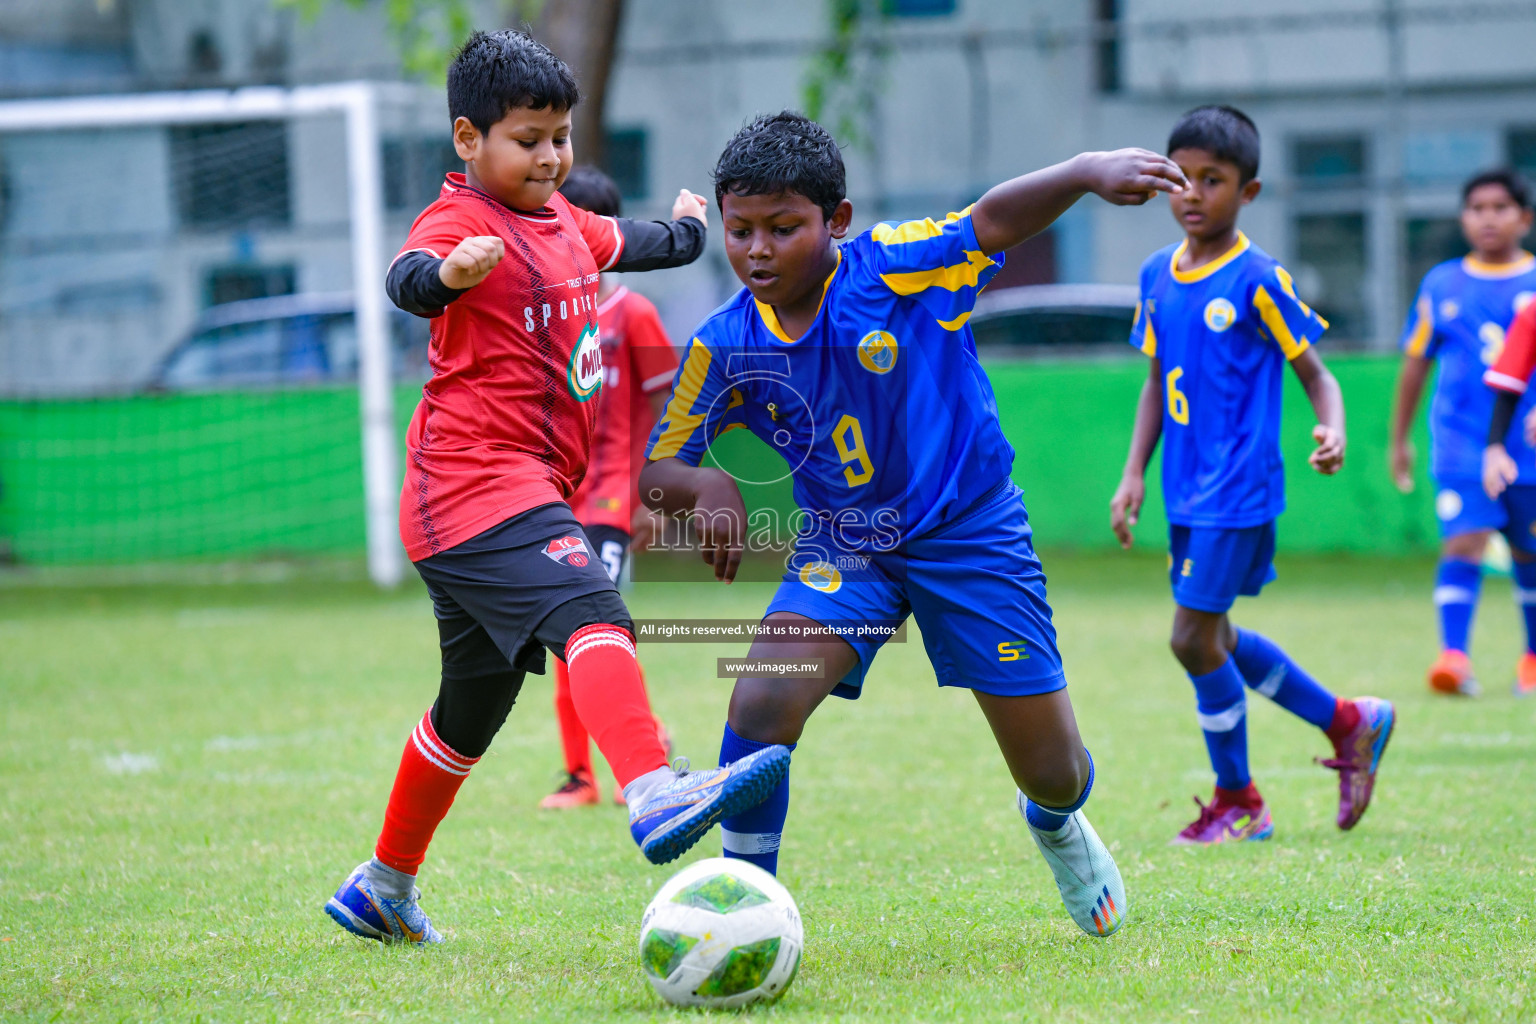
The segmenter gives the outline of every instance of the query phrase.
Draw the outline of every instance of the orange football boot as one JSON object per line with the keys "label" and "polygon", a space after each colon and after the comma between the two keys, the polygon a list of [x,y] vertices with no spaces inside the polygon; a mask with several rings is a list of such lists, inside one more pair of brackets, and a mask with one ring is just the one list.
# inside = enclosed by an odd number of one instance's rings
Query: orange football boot
{"label": "orange football boot", "polygon": [[1432,691],[1449,695],[1475,696],[1481,691],[1473,673],[1471,664],[1466,652],[1448,649],[1443,651],[1427,675],[1427,683]]}
{"label": "orange football boot", "polygon": [[565,809],[596,804],[600,803],[600,793],[589,770],[579,770],[578,772],[569,774],[566,782],[558,789],[541,800],[539,807],[545,809]]}
{"label": "orange football boot", "polygon": [[1536,692],[1536,654],[1527,651],[1522,656],[1517,666],[1517,671],[1513,691],[1516,696],[1528,696]]}

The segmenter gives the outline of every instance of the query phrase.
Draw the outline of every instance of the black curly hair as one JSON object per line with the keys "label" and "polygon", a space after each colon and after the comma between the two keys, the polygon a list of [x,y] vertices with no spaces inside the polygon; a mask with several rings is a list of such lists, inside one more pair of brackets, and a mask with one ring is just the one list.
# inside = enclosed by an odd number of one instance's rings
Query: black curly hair
{"label": "black curly hair", "polygon": [[447,73],[447,94],[450,119],[466,118],[483,134],[515,108],[570,110],[580,101],[580,92],[574,76],[567,64],[541,43],[521,31],[505,30],[492,33],[478,31],[472,34],[454,56]]}
{"label": "black curly hair", "polygon": [[588,165],[578,165],[572,169],[558,191],[573,205],[601,216],[619,216],[622,211],[622,201],[620,191],[612,178],[599,169]]}
{"label": "black curly hair", "polygon": [[1522,174],[1505,167],[1480,172],[1465,183],[1462,190],[1462,204],[1466,204],[1474,190],[1485,185],[1498,185],[1504,188],[1513,202],[1523,209],[1528,210],[1532,208],[1529,184]]}
{"label": "black curly hair", "polygon": [[819,207],[828,221],[846,196],[846,173],[840,149],[830,133],[815,121],[799,113],[786,110],[776,114],[759,115],[747,123],[728,142],[713,172],[716,201],[723,211],[723,198],[727,193],[742,196],[788,193],[800,194]]}
{"label": "black curly hair", "polygon": [[1204,149],[1222,161],[1230,162],[1239,169],[1241,182],[1245,183],[1257,177],[1260,160],[1260,137],[1254,122],[1240,110],[1226,105],[1208,105],[1195,108],[1182,115],[1171,131],[1167,147],[1168,155],[1181,148]]}

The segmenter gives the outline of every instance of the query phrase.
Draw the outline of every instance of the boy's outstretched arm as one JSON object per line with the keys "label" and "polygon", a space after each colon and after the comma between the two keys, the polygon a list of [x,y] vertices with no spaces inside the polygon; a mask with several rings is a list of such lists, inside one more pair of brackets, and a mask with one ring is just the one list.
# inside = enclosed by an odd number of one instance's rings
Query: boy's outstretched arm
{"label": "boy's outstretched arm", "polygon": [[1343,464],[1346,444],[1344,403],[1341,390],[1336,379],[1326,367],[1314,349],[1310,347],[1291,360],[1291,365],[1300,380],[1317,417],[1318,423],[1311,433],[1318,446],[1309,457],[1309,463],[1319,474],[1330,475],[1337,473]]}
{"label": "boy's outstretched arm", "polygon": [[639,476],[639,492],[645,504],[654,511],[669,516],[684,516],[694,521],[699,537],[703,561],[714,568],[716,579],[727,583],[734,581],[741,561],[744,545],[746,510],[738,485],[728,473],[716,468],[693,467],[675,456],[646,463]]}
{"label": "boy's outstretched arm", "polygon": [[1178,193],[1189,184],[1179,167],[1166,157],[1144,149],[1131,148],[1108,152],[1085,152],[1062,163],[1006,181],[990,189],[972,208],[971,218],[981,252],[994,253],[1010,248],[1044,230],[1085,194],[1093,193],[1116,205],[1142,205],[1159,192]]}
{"label": "boy's outstretched arm", "polygon": [[1111,501],[1111,528],[1124,549],[1130,549],[1133,541],[1131,527],[1136,525],[1145,496],[1145,470],[1159,441],[1162,423],[1162,380],[1160,359],[1151,358],[1149,375],[1144,384],[1138,403],[1129,452],[1121,480]]}
{"label": "boy's outstretched arm", "polygon": [[1395,486],[1403,493],[1411,493],[1415,486],[1413,472],[1416,453],[1409,437],[1423,390],[1431,369],[1431,360],[1419,356],[1405,355],[1400,369],[1392,418],[1389,451],[1389,469]]}

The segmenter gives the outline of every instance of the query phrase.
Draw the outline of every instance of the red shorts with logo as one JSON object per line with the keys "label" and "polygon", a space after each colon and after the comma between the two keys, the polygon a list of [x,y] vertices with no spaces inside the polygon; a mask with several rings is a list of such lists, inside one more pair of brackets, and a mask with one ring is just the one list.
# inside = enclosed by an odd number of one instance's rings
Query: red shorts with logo
{"label": "red shorts with logo", "polygon": [[[445,663],[459,638],[448,634],[482,628],[513,669],[543,672],[545,647],[537,635],[539,626],[560,606],[579,600],[588,606],[584,613],[589,621],[611,623],[632,630],[630,615],[601,559],[566,503],[550,503],[524,511],[444,551],[413,563],[427,586],[442,633]],[[463,628],[442,631],[442,625],[458,623]]]}

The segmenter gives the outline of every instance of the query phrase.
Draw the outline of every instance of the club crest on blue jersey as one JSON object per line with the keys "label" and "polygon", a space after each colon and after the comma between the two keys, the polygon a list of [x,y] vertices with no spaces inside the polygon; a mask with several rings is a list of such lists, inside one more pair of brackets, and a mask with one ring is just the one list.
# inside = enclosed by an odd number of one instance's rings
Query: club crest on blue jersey
{"label": "club crest on blue jersey", "polygon": [[569,535],[549,541],[543,553],[556,562],[563,562],[576,567],[582,567],[588,564],[590,552],[584,540],[574,535]]}
{"label": "club crest on blue jersey", "polygon": [[881,375],[888,373],[894,368],[899,352],[898,343],[892,334],[883,330],[876,330],[868,333],[861,338],[858,344],[858,355],[861,365],[870,372]]}
{"label": "club crest on blue jersey", "polygon": [[1448,488],[1442,490],[1437,494],[1435,506],[1438,517],[1444,521],[1449,521],[1458,517],[1463,509],[1463,502],[1461,496],[1454,490]]}
{"label": "club crest on blue jersey", "polygon": [[800,581],[807,586],[824,593],[836,593],[842,586],[842,575],[836,567],[824,561],[814,561],[802,567],[799,572]]}
{"label": "club crest on blue jersey", "polygon": [[1204,320],[1208,328],[1218,333],[1223,332],[1230,328],[1236,319],[1236,310],[1232,302],[1222,296],[1211,300],[1204,308]]}

